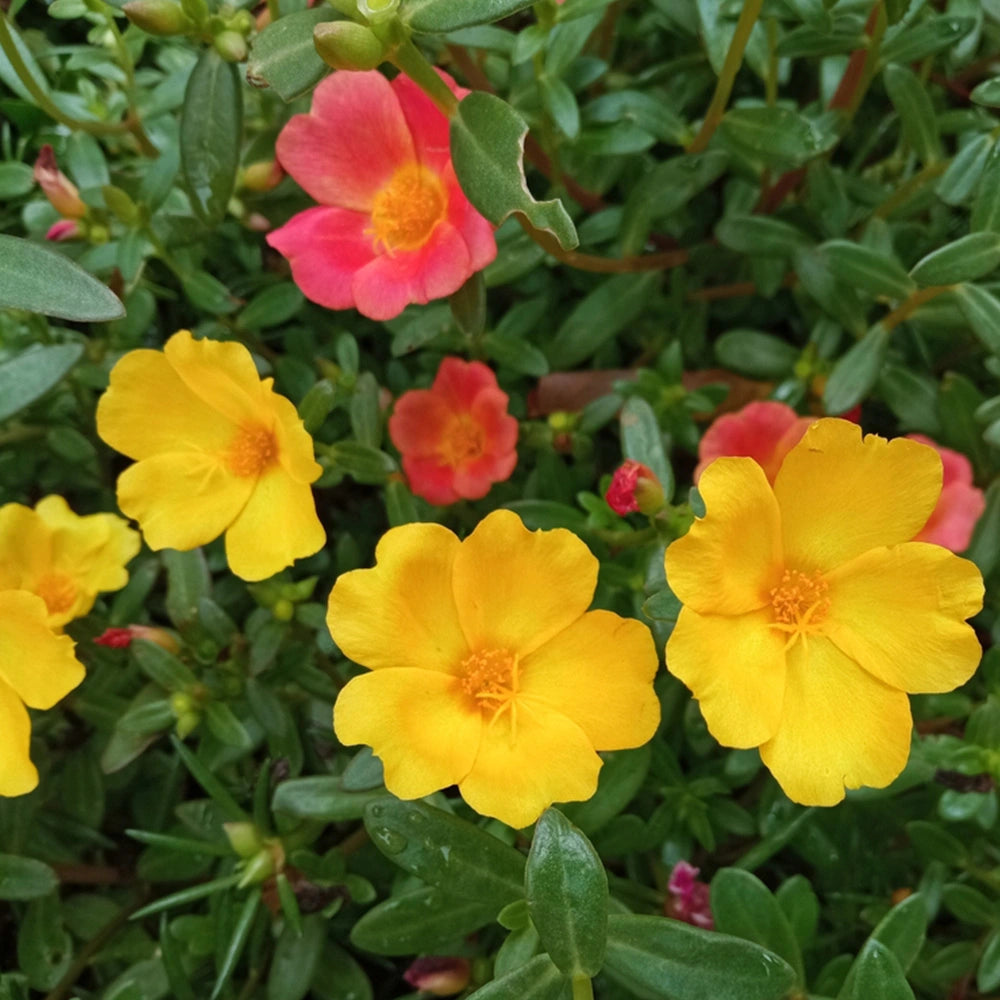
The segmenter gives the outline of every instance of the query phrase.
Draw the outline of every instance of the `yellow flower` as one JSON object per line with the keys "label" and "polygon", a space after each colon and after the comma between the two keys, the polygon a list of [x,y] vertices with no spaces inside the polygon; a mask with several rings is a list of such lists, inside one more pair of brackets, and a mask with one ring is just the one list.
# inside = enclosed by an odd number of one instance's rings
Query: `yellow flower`
{"label": "yellow flower", "polygon": [[48,611],[41,598],[24,590],[0,590],[0,796],[15,796],[25,794],[38,786],[38,773],[29,756],[31,728],[26,706],[38,709],[48,709],[81,682],[85,668],[75,659],[73,642],[69,637],[55,634],[47,623]]}
{"label": "yellow flower", "polygon": [[977,567],[940,546],[912,541],[933,510],[942,486],[941,462],[934,450],[910,440],[864,437],[855,423],[825,418],[815,423],[786,457],[772,489],[758,463],[748,458],[719,458],[706,469],[699,483],[707,514],[666,551],[667,580],[684,606],[667,647],[667,668],[693,690],[712,735],[725,746],[760,749],[761,757],[791,799],[807,805],[832,805],[843,799],[844,787],[886,787],[901,771],[909,753],[911,722],[907,692],[946,692],[965,682],[975,670],[982,652],[972,629],[964,620],[982,608],[983,584]]}
{"label": "yellow flower", "polygon": [[0,507],[0,590],[26,590],[42,598],[47,606],[49,627],[58,628],[90,611],[99,592],[118,590],[128,582],[127,562],[137,554],[141,545],[139,535],[115,514],[103,513],[85,516],[76,515],[62,497],[52,495],[41,500],[33,509],[14,503]]}
{"label": "yellow flower", "polygon": [[326,536],[317,516],[310,486],[322,472],[314,459],[312,441],[290,401],[272,391],[273,379],[260,379],[248,350],[238,343],[194,340],[188,331],[180,331],[168,340],[163,352],[139,349],[124,355],[112,369],[110,387],[100,400],[97,413],[97,432],[107,443],[136,461],[118,479],[118,501],[122,512],[138,521],[150,548],[191,550],[225,533],[227,558],[232,571],[245,580],[260,580],[319,550]]}
{"label": "yellow flower", "polygon": [[587,611],[596,585],[598,563],[583,542],[568,530],[529,532],[513,512],[498,509],[485,518],[464,542],[437,524],[410,524],[390,530],[377,545],[376,568],[349,572],[338,579],[330,596],[328,625],[343,653],[371,671],[351,680],[340,693],[334,711],[335,730],[342,744],[368,743],[384,763],[386,787],[401,799],[414,799],[456,783],[470,807],[515,827],[528,826],[551,802],[585,800],[595,792],[601,761],[596,751],[636,747],[648,741],[657,729],[660,708],[651,685],[658,664],[653,640],[645,625],[606,611]]}

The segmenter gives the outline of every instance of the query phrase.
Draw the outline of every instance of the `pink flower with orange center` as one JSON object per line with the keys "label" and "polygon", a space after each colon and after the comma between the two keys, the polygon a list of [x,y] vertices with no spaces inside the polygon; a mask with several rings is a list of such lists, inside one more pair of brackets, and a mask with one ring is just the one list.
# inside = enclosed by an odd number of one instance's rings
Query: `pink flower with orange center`
{"label": "pink flower with orange center", "polygon": [[492,371],[481,362],[465,362],[457,357],[443,359],[430,390],[410,390],[400,397],[388,425],[390,437],[402,456],[403,467],[414,493],[435,504],[449,504],[461,499],[478,499],[486,495],[493,483],[507,480],[516,465],[517,420],[507,412],[508,397],[499,387]]}
{"label": "pink flower with orange center", "polygon": [[786,455],[798,442],[815,418],[801,417],[790,407],[781,402],[763,401],[751,403],[734,413],[723,415],[713,422],[703,436],[699,445],[699,461],[694,473],[695,483],[710,463],[720,457],[751,457],[762,467],[768,480],[772,485]]}
{"label": "pink flower with orange center", "polygon": [[[320,205],[301,212],[266,237],[269,244],[290,260],[294,281],[308,298],[331,309],[355,308],[371,319],[386,320],[398,315],[408,303],[422,303],[454,293],[475,272],[486,266],[497,255],[492,225],[471,206],[458,184],[450,158],[448,119],[412,81],[402,74],[390,83],[380,73],[337,71],[316,87],[310,113],[293,117],[279,135],[276,150],[280,164]],[[460,99],[467,93],[442,71],[441,76]]]}
{"label": "pink flower with orange center", "polygon": [[985,499],[982,491],[974,486],[972,467],[967,457],[953,450],[943,447],[924,435],[910,433],[907,438],[932,447],[941,458],[943,469],[943,483],[941,495],[928,521],[914,539],[940,545],[957,553],[964,552],[969,546],[975,525],[985,508]]}

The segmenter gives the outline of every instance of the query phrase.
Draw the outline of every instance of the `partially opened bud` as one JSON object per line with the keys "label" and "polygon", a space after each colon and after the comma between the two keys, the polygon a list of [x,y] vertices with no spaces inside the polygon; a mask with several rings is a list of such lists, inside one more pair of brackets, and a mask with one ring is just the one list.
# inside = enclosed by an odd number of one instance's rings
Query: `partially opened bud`
{"label": "partially opened bud", "polygon": [[166,630],[158,627],[139,625],[130,625],[123,627],[106,629],[104,633],[93,640],[95,643],[113,648],[126,648],[135,640],[145,640],[156,644],[171,653],[177,653],[180,647],[176,637]]}
{"label": "partially opened bud", "polygon": [[52,225],[46,233],[46,239],[52,241],[66,241],[82,237],[82,231],[78,222],[74,219],[61,219]]}
{"label": "partially opened bud", "polygon": [[679,861],[673,868],[668,883],[669,896],[665,903],[665,915],[704,929],[714,929],[714,922],[710,907],[710,888],[708,884],[698,880],[699,869],[684,861]]}
{"label": "partially opened bud", "polygon": [[418,958],[411,964],[404,974],[405,981],[414,988],[434,996],[450,996],[458,993],[465,989],[470,980],[470,963],[466,959],[458,957],[432,957]]}
{"label": "partially opened bud", "polygon": [[52,145],[46,144],[42,148],[35,163],[33,176],[54,208],[65,218],[82,218],[87,212],[87,207],[80,197],[77,187],[58,169]]}
{"label": "partially opened bud", "polygon": [[632,460],[626,460],[615,472],[605,496],[606,501],[615,512],[623,516],[628,513],[639,512],[652,516],[663,508],[665,499],[662,487],[652,470],[642,463]]}
{"label": "partially opened bud", "polygon": [[331,68],[352,71],[365,71],[375,69],[385,60],[386,46],[368,27],[348,21],[321,22],[314,29],[314,46],[321,57]]}
{"label": "partially opened bud", "polygon": [[122,10],[133,24],[150,34],[161,36],[179,35],[190,31],[194,26],[181,7],[172,0],[132,0],[123,6]]}

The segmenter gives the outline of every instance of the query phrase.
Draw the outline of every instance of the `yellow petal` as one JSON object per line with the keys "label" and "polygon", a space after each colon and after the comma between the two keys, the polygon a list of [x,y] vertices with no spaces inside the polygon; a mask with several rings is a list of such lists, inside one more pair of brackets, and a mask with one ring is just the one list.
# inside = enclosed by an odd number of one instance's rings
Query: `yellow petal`
{"label": "yellow petal", "polygon": [[189,331],[183,330],[173,335],[164,345],[164,356],[188,389],[213,409],[235,424],[260,421],[267,408],[265,399],[272,381],[263,382],[246,347],[236,342],[224,342],[207,339],[195,340]]}
{"label": "yellow petal", "polygon": [[830,609],[823,631],[844,653],[886,684],[913,693],[952,691],[973,675],[983,653],[973,630],[964,620],[981,610],[984,591],[982,577],[976,565],[934,544],[914,542],[868,551],[828,574]]}
{"label": "yellow petal", "polygon": [[660,719],[660,705],[651,685],[659,662],[650,630],[638,621],[605,611],[591,611],[585,615],[520,662],[519,693],[545,709],[565,715],[581,728],[596,750],[615,750],[640,746],[653,737]]}
{"label": "yellow petal", "polygon": [[51,545],[51,531],[32,509],[20,504],[10,503],[0,508],[0,590],[15,589],[27,589],[51,567],[52,560]]}
{"label": "yellow petal", "polygon": [[334,710],[334,725],[337,738],[346,745],[366,743],[383,762],[386,788],[399,798],[412,800],[457,783],[469,773],[479,745],[483,714],[463,697],[454,678],[435,671],[391,667],[354,677],[340,692]]}
{"label": "yellow petal", "polygon": [[471,807],[483,815],[494,817],[514,828],[522,828],[534,822],[545,808],[554,803],[589,799],[596,790],[601,761],[583,730],[575,723],[560,713],[546,710],[527,702],[516,705],[516,725],[512,727],[510,710],[506,711],[492,722],[485,722],[477,756],[470,772],[459,784],[462,796]]}
{"label": "yellow petal", "polygon": [[278,447],[278,459],[288,475],[298,482],[305,483],[313,483],[322,473],[322,467],[315,461],[313,440],[306,430],[303,423],[291,401],[271,391],[267,394],[266,403],[275,416],[275,431]]}
{"label": "yellow petal", "polygon": [[338,577],[330,595],[327,623],[335,642],[347,657],[369,668],[411,667],[456,674],[469,650],[460,626],[452,588],[452,567],[460,543],[454,534],[438,524],[409,524],[388,530],[376,546],[376,567],[352,571]]}
{"label": "yellow petal", "polygon": [[681,612],[666,648],[666,668],[690,689],[697,700],[710,732],[724,746],[746,748],[757,746],[775,733],[781,720],[786,676],[785,651],[787,635],[768,627],[772,617],[769,608],[736,616],[701,615],[686,606]]}
{"label": "yellow petal", "polygon": [[941,490],[942,463],[934,449],[902,437],[889,441],[874,435],[861,436],[860,427],[848,421],[828,418],[817,421],[786,457],[773,486],[781,511],[786,564],[802,572],[830,570],[874,547],[893,545],[912,539],[924,525],[935,506]]}
{"label": "yellow petal", "polygon": [[790,799],[804,805],[834,805],[843,799],[845,787],[886,787],[904,768],[910,748],[911,718],[906,694],[875,679],[842,653],[831,641],[821,637],[809,637],[805,646],[800,640],[787,652],[788,668],[782,719],[775,735],[760,747],[761,757]]}
{"label": "yellow petal", "polygon": [[28,714],[15,692],[0,679],[0,754],[0,796],[12,797],[25,794],[33,790],[38,784],[38,773],[29,756],[30,740],[30,722]]}
{"label": "yellow petal", "polygon": [[781,570],[780,519],[777,503],[763,470],[752,458],[718,458],[702,474],[698,486],[706,508],[706,516],[695,521],[686,535],[672,543],[666,551],[665,564],[668,583],[682,603],[703,614],[738,615],[760,608],[769,602],[769,590],[777,585]]}
{"label": "yellow petal", "polygon": [[74,643],[69,637],[55,634],[47,624],[47,609],[40,597],[23,591],[0,591],[0,681],[8,685],[30,707],[43,709],[51,707],[82,681],[86,671],[74,655]]}
{"label": "yellow petal", "polygon": [[154,550],[169,548],[188,550],[207,543],[222,534],[234,521],[249,499],[255,484],[254,478],[232,476],[217,459],[202,455],[175,452],[161,454],[138,462],[124,471],[118,481],[117,496],[120,509],[140,524],[147,544]]}
{"label": "yellow petal", "polygon": [[453,576],[455,598],[462,627],[472,649],[506,649],[525,657],[579,618],[588,609],[596,585],[598,562],[582,540],[566,529],[530,532],[515,513],[502,509],[491,512],[463,542],[455,558]]}
{"label": "yellow petal", "polygon": [[114,449],[136,460],[167,452],[203,452],[207,454],[223,454],[238,431],[240,426],[200,398],[181,380],[163,353],[151,350],[135,350],[124,355],[112,369],[109,387],[99,400],[97,410],[97,428],[99,436]]}
{"label": "yellow petal", "polygon": [[280,465],[269,468],[258,478],[248,501],[226,533],[226,552],[231,571],[243,579],[252,581],[266,579],[299,559],[314,554],[322,547],[326,539],[325,532],[317,516],[311,488],[307,483],[295,482]]}

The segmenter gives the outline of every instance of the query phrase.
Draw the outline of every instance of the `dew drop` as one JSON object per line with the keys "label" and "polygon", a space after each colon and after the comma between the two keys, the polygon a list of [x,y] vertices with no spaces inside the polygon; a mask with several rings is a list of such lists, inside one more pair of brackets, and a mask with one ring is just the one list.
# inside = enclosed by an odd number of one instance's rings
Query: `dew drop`
{"label": "dew drop", "polygon": [[380,850],[384,853],[390,855],[395,855],[404,851],[408,847],[408,842],[406,838],[397,832],[390,830],[382,830],[374,833],[373,836]]}

